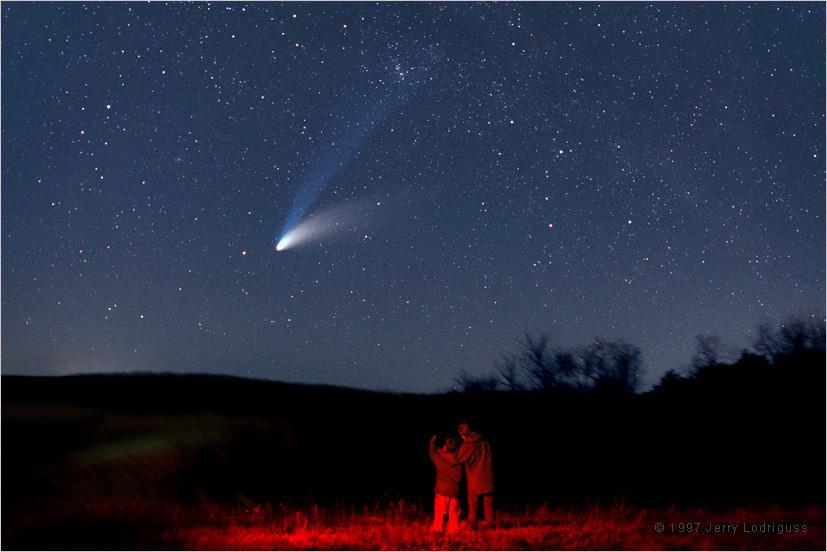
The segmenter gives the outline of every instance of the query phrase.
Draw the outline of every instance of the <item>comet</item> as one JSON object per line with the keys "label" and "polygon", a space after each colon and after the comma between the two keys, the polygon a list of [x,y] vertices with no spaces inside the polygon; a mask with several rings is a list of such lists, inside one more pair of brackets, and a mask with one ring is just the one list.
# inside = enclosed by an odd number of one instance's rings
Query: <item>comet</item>
{"label": "comet", "polygon": [[367,200],[351,201],[339,206],[309,215],[282,236],[276,244],[276,251],[281,252],[337,235],[347,231],[359,231],[360,224],[368,215],[372,206],[378,207],[380,203]]}
{"label": "comet", "polygon": [[329,212],[306,220],[305,216],[322,193],[341,171],[357,157],[365,141],[382,123],[390,115],[395,113],[405,105],[415,93],[424,67],[414,67],[404,70],[397,64],[394,76],[388,83],[381,96],[364,112],[359,116],[354,117],[353,121],[341,135],[319,159],[305,177],[283,226],[274,241],[276,252],[285,251],[314,238],[327,235],[343,227],[334,223]]}

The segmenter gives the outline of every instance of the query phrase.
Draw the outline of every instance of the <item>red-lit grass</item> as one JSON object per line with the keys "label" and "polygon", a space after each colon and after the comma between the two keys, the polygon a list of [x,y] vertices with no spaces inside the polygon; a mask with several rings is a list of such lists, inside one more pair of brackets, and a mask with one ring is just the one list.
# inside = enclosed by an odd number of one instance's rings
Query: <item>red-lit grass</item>
{"label": "red-lit grass", "polygon": [[[453,535],[434,534],[429,531],[429,513],[419,504],[401,501],[368,508],[341,506],[333,508],[259,505],[248,507],[229,507],[205,500],[199,505],[183,505],[134,499],[39,503],[35,509],[19,504],[13,519],[4,519],[3,542],[5,548],[76,549],[100,548],[133,549],[282,549],[439,550],[648,549],[825,549],[824,505],[793,509],[774,506],[758,506],[721,510],[673,507],[657,510],[641,508],[621,502],[582,508],[542,506],[500,510],[497,528],[474,531],[465,530]],[[744,532],[744,525],[766,523],[806,523],[807,531],[789,534]],[[736,534],[711,534],[704,531],[708,523],[736,523]],[[699,523],[691,532],[681,531],[681,523]],[[664,523],[663,533],[655,532],[657,522]]]}
{"label": "red-lit grass", "polygon": [[[453,535],[433,534],[429,530],[427,513],[416,506],[402,502],[384,508],[324,510],[316,507],[306,511],[262,506],[245,509],[230,509],[206,505],[207,518],[200,523],[179,526],[165,533],[169,540],[189,549],[315,549],[436,550],[651,549],[825,549],[824,507],[795,510],[786,510],[774,507],[744,508],[722,511],[670,508],[660,512],[620,504],[576,510],[544,507],[500,512],[497,528],[474,531],[465,530]],[[744,527],[767,522],[807,524],[806,532],[788,534],[745,532]],[[704,531],[709,522],[737,524],[735,534],[715,534]],[[654,531],[657,522],[665,523],[663,533]],[[686,522],[701,524],[688,533]]]}

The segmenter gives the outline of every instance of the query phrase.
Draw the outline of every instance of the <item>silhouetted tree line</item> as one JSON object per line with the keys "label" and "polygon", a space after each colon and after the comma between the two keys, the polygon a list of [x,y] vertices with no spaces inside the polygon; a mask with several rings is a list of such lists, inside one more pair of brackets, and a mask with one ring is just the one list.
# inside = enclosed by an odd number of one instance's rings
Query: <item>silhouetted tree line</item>
{"label": "silhouetted tree line", "polygon": [[565,390],[582,392],[599,391],[623,395],[632,394],[637,388],[642,368],[640,348],[621,340],[612,341],[598,338],[589,344],[568,349],[554,346],[547,334],[534,335],[526,333],[519,344],[517,352],[503,356],[495,362],[495,373],[482,376],[472,376],[462,372],[455,380],[458,389],[464,392],[501,390],[515,391],[528,390]]}
{"label": "silhouetted tree line", "polygon": [[[503,355],[495,363],[495,373],[475,377],[462,371],[455,379],[456,388],[462,392],[543,390],[563,390],[579,392],[604,392],[619,395],[630,395],[637,391],[643,369],[640,348],[621,340],[614,341],[597,338],[589,344],[572,348],[555,347],[547,334],[533,335],[526,332],[515,353]],[[752,347],[742,350],[736,364],[748,362],[771,365],[788,363],[825,350],[825,317],[790,316],[776,328],[767,323],[759,325]],[[673,370],[664,376],[658,386],[663,386],[675,381],[694,378],[701,371],[725,364],[722,339],[717,334],[698,334],[696,338],[696,349],[691,361],[690,369],[685,375]]]}
{"label": "silhouetted tree line", "polygon": [[825,317],[808,316],[789,316],[785,321],[777,326],[765,323],[758,326],[755,338],[750,347],[741,351],[737,359],[726,363],[724,348],[721,338],[714,334],[701,334],[696,337],[696,349],[692,359],[689,372],[685,374],[672,370],[665,374],[656,388],[664,388],[681,381],[698,379],[718,368],[738,369],[748,368],[755,370],[762,368],[781,367],[796,369],[806,369],[823,364],[819,359],[825,355]]}

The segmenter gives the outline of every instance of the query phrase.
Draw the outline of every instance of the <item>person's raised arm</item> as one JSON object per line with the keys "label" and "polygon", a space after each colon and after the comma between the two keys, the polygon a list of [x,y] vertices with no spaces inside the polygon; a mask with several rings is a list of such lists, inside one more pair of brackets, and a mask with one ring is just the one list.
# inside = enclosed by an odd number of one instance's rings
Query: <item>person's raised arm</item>
{"label": "person's raised arm", "polygon": [[435,444],[436,436],[433,436],[429,443],[429,455],[432,461],[437,467],[450,468],[459,464],[462,463],[453,459],[453,454],[450,460],[437,449]]}
{"label": "person's raised arm", "polygon": [[431,458],[435,463],[437,458],[441,458],[438,452],[435,444],[437,437],[436,435],[433,435],[429,442],[429,446],[428,450],[430,459]]}

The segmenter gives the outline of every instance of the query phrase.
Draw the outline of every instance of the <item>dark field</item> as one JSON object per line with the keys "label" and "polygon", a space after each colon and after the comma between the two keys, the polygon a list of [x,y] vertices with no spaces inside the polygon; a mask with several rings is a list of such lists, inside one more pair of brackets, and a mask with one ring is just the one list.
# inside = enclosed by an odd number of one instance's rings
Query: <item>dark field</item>
{"label": "dark field", "polygon": [[[541,549],[636,548],[824,549],[824,360],[822,355],[797,366],[720,366],[693,379],[674,381],[641,395],[559,392],[489,392],[436,395],[401,395],[210,376],[126,375],[38,378],[2,377],[2,542],[4,548],[120,548]],[[426,530],[434,475],[425,449],[430,434],[451,429],[461,417],[471,419],[492,442],[500,517],[496,530],[433,536]],[[708,522],[736,524],[736,533],[707,533]],[[779,534],[761,523],[799,524],[799,532]],[[654,530],[658,521],[666,525],[662,534]]]}

